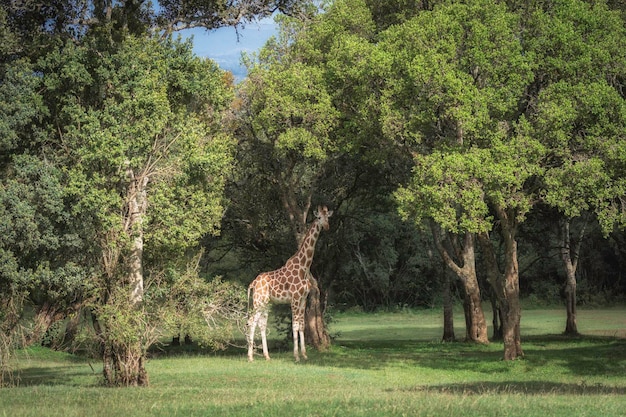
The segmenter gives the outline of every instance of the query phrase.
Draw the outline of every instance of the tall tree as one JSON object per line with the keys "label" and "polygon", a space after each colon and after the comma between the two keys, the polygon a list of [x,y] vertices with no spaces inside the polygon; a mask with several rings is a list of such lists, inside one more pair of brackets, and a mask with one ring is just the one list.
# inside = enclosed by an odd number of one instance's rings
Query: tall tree
{"label": "tall tree", "polygon": [[602,2],[593,4],[578,0],[567,0],[547,8],[537,8],[526,24],[527,32],[524,36],[531,52],[537,56],[536,76],[527,113],[537,138],[541,138],[548,150],[545,166],[543,201],[558,210],[562,216],[560,224],[561,258],[566,277],[565,292],[567,316],[565,334],[577,334],[576,313],[576,275],[584,226],[578,239],[572,239],[569,228],[573,220],[593,212],[606,236],[615,227],[623,227],[625,223],[624,200],[626,196],[626,185],[623,180],[626,161],[621,151],[626,144],[626,103],[624,93],[626,74],[626,33],[623,17],[618,12],[610,10]]}
{"label": "tall tree", "polygon": [[[46,113],[41,94],[41,80],[31,62],[22,56],[24,49],[18,35],[7,23],[7,15],[4,9],[0,10],[0,155],[0,245],[0,386],[11,383],[11,362],[12,348],[41,334],[50,321],[80,304],[89,285],[83,281],[89,269],[82,265],[84,248],[72,224],[72,220],[65,210],[62,171],[45,159],[45,155],[30,153],[44,136],[41,131],[41,122]],[[30,328],[22,329],[24,306],[30,302],[35,314],[35,325]]]}
{"label": "tall tree", "polygon": [[[2,50],[15,65],[2,74],[2,95],[21,88],[19,99],[3,109],[12,122],[0,125],[3,132],[2,175],[14,176],[7,167],[31,170],[23,175],[22,195],[37,197],[25,180],[49,180],[41,190],[58,199],[46,201],[43,213],[53,213],[48,219],[26,219],[22,226],[54,231],[57,238],[75,231],[74,240],[63,238],[64,245],[83,244],[82,250],[62,252],[61,244],[55,248],[61,266],[70,262],[69,253],[79,252],[80,265],[87,271],[85,276],[65,268],[65,276],[94,284],[89,298],[96,318],[95,324],[103,349],[105,379],[108,383],[138,385],[148,383],[143,361],[150,335],[144,331],[146,322],[157,317],[168,293],[155,284],[147,291],[146,281],[164,283],[164,277],[183,276],[163,272],[183,269],[200,236],[217,232],[223,209],[222,189],[230,164],[231,140],[219,131],[219,116],[232,97],[230,81],[214,63],[191,56],[191,46],[170,41],[169,32],[198,25],[208,29],[231,24],[238,24],[282,10],[296,10],[304,1],[162,2],[157,10],[144,0],[19,2],[3,1],[2,18],[12,30],[2,32],[12,49]],[[63,275],[52,263],[35,265],[52,283]],[[29,254],[22,251],[17,257],[3,250],[16,271]],[[38,297],[45,306],[46,294],[39,292]],[[15,194],[1,197],[15,202]],[[19,160],[12,155],[28,154]],[[6,83],[10,77],[20,83]],[[53,174],[60,187],[49,178]],[[37,214],[38,207],[26,212]],[[33,248],[41,252],[42,244]]]}
{"label": "tall tree", "polygon": [[142,359],[150,340],[145,340],[141,332],[147,303],[145,288],[146,273],[153,277],[159,277],[159,267],[167,267],[159,258],[166,254],[171,263],[179,262],[205,233],[216,233],[222,213],[221,192],[229,165],[230,140],[216,130],[219,113],[228,102],[230,94],[221,72],[213,62],[192,57],[190,45],[131,37],[104,55],[92,46],[98,39],[87,38],[79,47],[70,42],[47,55],[39,69],[42,73],[52,121],[56,127],[48,139],[47,151],[56,164],[63,166],[67,176],[67,193],[73,207],[72,215],[83,218],[85,236],[94,243],[93,252],[101,268],[97,278],[97,292],[94,305],[97,328],[104,349],[105,377],[109,383],[138,386],[148,382]]}
{"label": "tall tree", "polygon": [[[248,166],[247,172],[257,178],[263,178],[266,184],[271,184],[286,216],[292,233],[294,246],[299,245],[306,233],[308,216],[315,201],[320,179],[326,174],[325,165],[336,147],[330,135],[337,123],[338,114],[332,105],[331,98],[327,91],[320,68],[293,60],[291,55],[275,56],[277,48],[285,48],[284,44],[277,43],[266,46],[265,54],[259,63],[250,68],[249,76],[240,90],[241,107],[238,112],[239,122],[238,134],[242,148],[247,150],[245,156],[254,156],[254,160],[247,159],[254,165]],[[312,341],[316,347],[324,348],[330,342],[325,328],[318,318],[323,317],[318,307],[312,317],[307,315],[307,337],[318,334],[323,336]],[[310,305],[319,306],[319,292],[316,284],[311,294]],[[249,180],[245,186],[253,185]]]}
{"label": "tall tree", "polygon": [[[242,90],[242,98],[249,102],[251,121],[247,123],[249,136],[256,138],[245,146],[264,144],[257,155],[273,155],[263,158],[265,177],[276,183],[275,192],[281,202],[297,241],[302,237],[309,208],[322,189],[339,204],[354,183],[353,177],[339,179],[334,173],[341,170],[349,152],[357,153],[367,149],[368,156],[383,159],[373,148],[368,149],[365,143],[378,143],[377,149],[384,149],[379,142],[370,139],[377,117],[369,117],[375,105],[368,95],[372,90],[370,85],[363,83],[363,74],[374,28],[368,9],[361,0],[346,0],[332,3],[324,12],[307,20],[283,19],[280,37],[268,44],[259,56],[259,63],[251,69],[249,78]],[[311,307],[308,311],[307,323],[322,323],[322,312],[315,297],[311,297]],[[313,329],[307,329],[307,335],[318,333]]]}
{"label": "tall tree", "polygon": [[403,213],[419,222],[431,218],[445,231],[462,234],[487,232],[493,228],[493,212],[499,220],[507,247],[506,266],[499,294],[502,305],[509,305],[505,327],[505,359],[513,359],[522,354],[519,339],[519,289],[515,233],[518,222],[522,220],[532,198],[525,193],[526,181],[534,175],[535,155],[528,150],[537,148],[521,133],[523,124],[518,121],[518,102],[531,76],[529,64],[523,54],[516,31],[516,17],[501,4],[477,0],[468,4],[454,3],[437,6],[400,25],[385,32],[380,47],[384,71],[389,80],[383,94],[383,126],[387,137],[412,148],[415,156],[414,177],[410,185],[400,190],[398,195]]}

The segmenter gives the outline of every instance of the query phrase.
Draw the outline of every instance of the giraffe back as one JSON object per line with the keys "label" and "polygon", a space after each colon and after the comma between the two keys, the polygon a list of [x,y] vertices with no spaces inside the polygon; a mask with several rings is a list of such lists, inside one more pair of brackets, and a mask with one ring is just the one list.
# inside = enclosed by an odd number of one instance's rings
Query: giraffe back
{"label": "giraffe back", "polygon": [[253,308],[257,308],[265,305],[270,302],[278,304],[287,304],[292,303],[294,299],[298,300],[308,295],[311,287],[310,281],[308,280],[306,271],[296,265],[286,265],[276,270],[259,274],[250,285],[248,291],[248,298],[252,289],[253,294]]}

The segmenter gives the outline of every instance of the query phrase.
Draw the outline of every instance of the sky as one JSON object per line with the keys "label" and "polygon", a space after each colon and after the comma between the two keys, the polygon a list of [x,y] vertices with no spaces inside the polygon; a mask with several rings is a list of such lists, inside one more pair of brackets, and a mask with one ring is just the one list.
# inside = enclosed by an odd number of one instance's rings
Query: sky
{"label": "sky", "polygon": [[272,16],[253,23],[248,23],[243,29],[239,28],[239,39],[237,39],[237,31],[231,27],[226,27],[210,31],[203,29],[194,29],[185,31],[181,34],[185,38],[193,36],[193,50],[196,55],[211,58],[219,64],[221,68],[232,72],[238,82],[246,76],[245,68],[240,64],[241,52],[250,52],[259,50],[270,37],[277,34],[277,26],[274,21]]}

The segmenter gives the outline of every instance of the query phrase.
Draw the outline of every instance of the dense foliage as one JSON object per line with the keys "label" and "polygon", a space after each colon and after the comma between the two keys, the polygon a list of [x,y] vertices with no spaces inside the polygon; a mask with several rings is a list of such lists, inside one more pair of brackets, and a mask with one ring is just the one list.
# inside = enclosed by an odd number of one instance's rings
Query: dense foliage
{"label": "dense foliage", "polygon": [[[311,272],[319,281],[321,307],[373,309],[439,305],[449,289],[446,268],[454,273],[453,289],[465,303],[468,340],[487,342],[481,300],[491,299],[502,328],[507,360],[522,355],[519,333],[520,296],[547,303],[567,302],[567,333],[576,333],[575,306],[623,299],[626,287],[620,275],[626,260],[626,24],[626,11],[620,2],[573,0],[537,1],[391,1],[339,0],[312,4],[305,1],[163,1],[154,9],[148,1],[56,1],[45,4],[5,0],[0,13],[0,375],[10,375],[8,356],[22,335],[22,344],[58,338],[58,346],[72,339],[81,320],[86,325],[105,364],[105,378],[109,384],[145,384],[148,380],[143,363],[148,347],[165,332],[190,333],[207,345],[220,346],[231,335],[244,310],[241,288],[260,271],[279,267],[293,252],[307,229],[311,208],[324,203],[335,211],[330,232],[321,236]],[[238,85],[213,62],[193,55],[190,44],[176,40],[171,33],[184,28],[235,25],[279,11],[280,34],[255,55],[247,56],[248,77]],[[69,323],[62,337],[50,336],[51,325],[61,321]]]}
{"label": "dense foliage", "polygon": [[[7,357],[24,329],[25,343],[37,342],[57,320],[85,316],[104,362],[104,376],[107,384],[142,385],[149,381],[143,364],[147,350],[163,332],[173,333],[187,329],[196,321],[220,324],[220,330],[195,331],[197,337],[212,345],[220,345],[233,328],[223,315],[240,318],[243,307],[239,289],[221,281],[207,283],[198,276],[197,257],[201,237],[218,233],[224,208],[223,189],[232,164],[233,138],[220,127],[222,112],[229,106],[233,95],[232,78],[211,61],[192,55],[191,44],[175,40],[169,32],[182,22],[212,28],[262,16],[289,4],[269,2],[204,2],[167,2],[156,12],[147,1],[60,1],[47,4],[7,1],[0,12],[2,42],[0,76],[2,150],[0,200],[2,273],[0,277],[2,376],[9,373]],[[32,328],[22,326],[32,309],[34,317]],[[193,20],[200,6],[205,20]]]}
{"label": "dense foliage", "polygon": [[[322,12],[309,20],[282,18],[280,36],[268,44],[250,64],[250,76],[241,86],[234,123],[239,141],[236,184],[227,191],[233,202],[221,240],[209,242],[210,270],[224,272],[246,282],[255,270],[279,266],[294,246],[283,242],[298,213],[300,231],[311,200],[330,202],[338,209],[333,230],[320,250],[313,268],[330,303],[371,309],[404,305],[429,305],[439,299],[443,282],[438,251],[460,279],[459,292],[472,311],[493,291],[504,329],[510,329],[510,347],[505,356],[513,358],[523,354],[519,341],[520,295],[554,304],[567,297],[569,313],[575,314],[568,304],[624,296],[617,265],[622,263],[625,126],[625,38],[623,10],[611,3],[574,0],[535,3],[474,1],[382,2],[332,1]],[[573,273],[583,283],[578,296],[569,276]],[[436,250],[429,237],[432,227],[441,243]],[[591,254],[615,252],[606,263]],[[397,203],[401,216],[412,224],[402,223],[394,213]],[[270,92],[274,101],[259,98]]]}

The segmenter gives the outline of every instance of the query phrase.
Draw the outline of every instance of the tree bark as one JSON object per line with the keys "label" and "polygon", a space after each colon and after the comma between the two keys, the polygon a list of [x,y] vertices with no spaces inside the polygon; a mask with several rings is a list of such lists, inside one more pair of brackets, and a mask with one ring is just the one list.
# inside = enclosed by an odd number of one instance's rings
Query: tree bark
{"label": "tree bark", "polygon": [[565,218],[560,221],[559,225],[561,241],[561,257],[566,274],[565,297],[567,315],[566,322],[566,326],[564,334],[575,336],[579,334],[577,327],[577,306],[576,293],[577,287],[576,272],[578,264],[580,249],[586,228],[586,224],[582,227],[579,238],[575,244],[576,248],[572,250],[570,230],[571,219]]}
{"label": "tree bark", "polygon": [[498,290],[501,273],[499,269],[496,254],[491,243],[488,233],[479,233],[477,237],[483,253],[483,256],[487,278],[490,285],[490,300],[492,307],[492,321],[493,331],[492,340],[502,340],[503,338],[502,320],[503,316],[500,304],[499,290]]}
{"label": "tree bark", "polygon": [[494,293],[490,296],[490,300],[492,307],[492,330],[493,328],[492,340],[499,341],[503,340],[502,316],[503,317],[501,308],[500,308],[498,300]]}
{"label": "tree bark", "polygon": [[464,309],[466,321],[466,340],[485,344],[489,344],[486,322],[482,305],[480,290],[478,283],[475,266],[474,234],[467,232],[465,233],[464,240],[462,247],[453,241],[451,242],[457,259],[459,259],[459,264],[457,264],[443,244],[440,232],[434,224],[431,224],[435,244],[446,265],[457,275],[463,284],[465,293],[465,298]]}
{"label": "tree bark", "polygon": [[125,227],[126,232],[131,236],[131,248],[129,258],[129,280],[131,291],[131,305],[137,305],[142,301],[144,289],[143,252],[144,241],[143,222],[147,209],[147,187],[149,180],[149,175],[144,175],[137,178],[130,167],[127,172],[130,182],[127,199],[128,211]]}
{"label": "tree bark", "polygon": [[[123,287],[116,288],[115,283],[110,287],[104,297],[104,303],[121,315],[142,315],[141,306],[144,294],[143,246],[144,242],[143,222],[147,209],[147,187],[150,177],[146,174],[137,176],[131,167],[127,167],[128,189],[127,187],[123,228],[130,240],[130,246],[124,256],[119,257],[124,261],[125,271],[122,282]],[[106,384],[112,386],[141,386],[148,385],[148,376],[145,367],[145,354],[143,343],[142,329],[136,326],[125,331],[138,331],[137,337],[129,340],[120,339],[114,328],[119,325],[113,316],[102,320],[94,316],[94,326],[102,344],[101,351],[103,362],[103,374]],[[108,278],[112,283],[116,282],[116,270],[112,269]],[[124,290],[116,293],[116,289]],[[112,265],[118,265],[116,260]]]}
{"label": "tree bark", "polygon": [[331,340],[327,330],[323,319],[324,313],[324,307],[321,302],[320,291],[316,279],[310,274],[309,279],[312,283],[312,287],[309,294],[307,306],[305,312],[305,327],[306,325],[305,335],[306,343],[311,345],[319,351],[325,351],[331,346]]}
{"label": "tree bark", "polygon": [[519,269],[517,255],[517,244],[516,240],[517,224],[514,213],[510,213],[500,207],[496,209],[500,221],[504,243],[504,273],[498,277],[496,288],[502,314],[502,319],[504,350],[504,360],[513,360],[524,356],[521,344],[521,332],[520,328],[521,314],[521,306],[519,296]]}
{"label": "tree bark", "polygon": [[455,341],[453,310],[453,302],[451,294],[451,287],[452,283],[449,274],[446,270],[447,266],[442,259],[441,274],[444,284],[443,289],[443,319],[444,323],[442,341],[447,342],[451,342]]}

